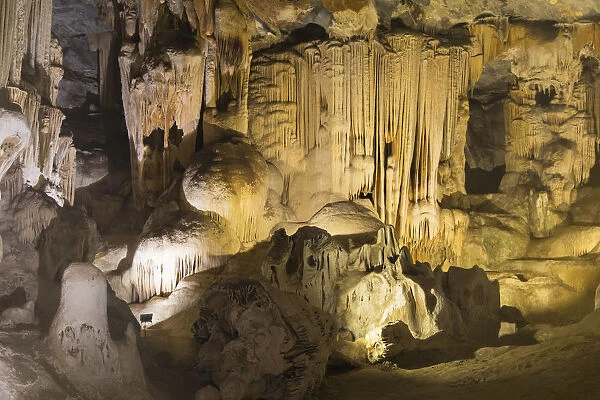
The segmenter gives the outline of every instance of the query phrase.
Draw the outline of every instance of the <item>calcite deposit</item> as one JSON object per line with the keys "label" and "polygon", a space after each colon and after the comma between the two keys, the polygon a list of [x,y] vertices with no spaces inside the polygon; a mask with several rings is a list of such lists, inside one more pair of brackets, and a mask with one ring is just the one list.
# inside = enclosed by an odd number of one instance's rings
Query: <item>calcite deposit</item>
{"label": "calcite deposit", "polygon": [[407,398],[597,398],[597,333],[600,274],[600,17],[598,0],[351,0],[3,0],[0,6],[0,390],[9,398],[269,399],[402,397]]}

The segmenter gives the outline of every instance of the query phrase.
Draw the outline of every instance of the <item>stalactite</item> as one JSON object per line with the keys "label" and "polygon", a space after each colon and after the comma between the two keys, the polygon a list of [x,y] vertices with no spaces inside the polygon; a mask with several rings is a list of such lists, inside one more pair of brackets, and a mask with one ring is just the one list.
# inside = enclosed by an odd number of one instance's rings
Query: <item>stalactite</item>
{"label": "stalactite", "polygon": [[5,0],[0,5],[0,83],[0,87],[6,86],[12,65],[12,60],[15,55],[15,42],[17,26],[18,0]]}
{"label": "stalactite", "polygon": [[51,36],[51,26],[52,0],[32,0],[32,5],[28,28],[29,38],[27,42],[26,53],[29,64],[31,68],[40,67],[44,69],[48,68],[49,64],[49,55]]}
{"label": "stalactite", "polygon": [[12,168],[8,171],[0,181],[0,192],[3,198],[7,198],[11,202],[23,189],[24,180],[23,179],[23,172],[21,166],[14,163]]}
{"label": "stalactite", "polygon": [[15,228],[19,241],[25,244],[36,244],[38,238],[41,233],[57,215],[57,206],[52,200],[41,193],[32,190],[28,190],[18,195],[12,202],[12,210],[14,214]]}
{"label": "stalactite", "polygon": [[125,282],[133,287],[138,296],[131,300],[143,302],[155,295],[167,294],[173,292],[178,282],[187,276],[223,265],[229,257],[239,251],[240,244],[231,231],[206,214],[199,214],[191,213],[175,219],[172,223],[156,232],[150,231],[143,233],[134,255],[131,269],[126,272],[123,278]]}
{"label": "stalactite", "polygon": [[8,101],[17,105],[20,107],[30,128],[31,133],[28,145],[21,157],[21,163],[24,170],[35,168],[38,166],[39,144],[39,126],[40,120],[39,115],[41,99],[35,90],[26,91],[13,87],[6,87],[6,92]]}
{"label": "stalactite", "polygon": [[[198,49],[192,48],[185,52],[167,51],[169,65],[152,63],[147,71],[137,72],[136,54],[126,47],[119,60],[121,75],[123,102],[130,141],[132,177],[136,202],[140,206],[147,202],[153,204],[159,194],[170,184],[173,165],[177,159],[183,166],[187,166],[191,155],[195,151],[196,132],[200,116],[203,92],[204,66],[204,56]],[[147,161],[156,158],[156,173],[144,175]],[[145,143],[157,129],[162,132],[162,143]],[[173,129],[182,131],[182,138],[173,137],[171,133]]]}
{"label": "stalactite", "polygon": [[205,114],[205,121],[210,124],[246,134],[248,127],[248,83],[251,59],[252,58],[246,19],[234,1],[224,0],[217,2],[207,1],[202,7],[206,15],[199,15],[201,25],[208,24],[200,27],[198,33],[202,36],[206,36],[208,31],[212,31],[213,38],[207,39],[206,60],[206,94],[205,101],[206,107],[210,109]]}
{"label": "stalactite", "polygon": [[63,62],[63,57],[62,50],[56,38],[52,38],[50,44],[50,53],[48,71],[48,76],[45,89],[46,96],[51,104],[56,107],[56,101],[58,94],[58,86],[64,75],[64,70],[62,66]]}
{"label": "stalactite", "polygon": [[112,48],[115,44],[113,35],[115,34],[111,31],[94,34],[88,34],[88,39],[90,47],[90,51],[98,51],[98,70],[99,81],[98,83],[100,99],[100,104],[103,106],[110,106],[112,99],[112,87],[113,83],[112,76],[112,67],[111,62],[115,61],[111,57],[113,51]]}
{"label": "stalactite", "polygon": [[76,148],[75,148],[71,137],[59,137],[58,139],[56,155],[54,159],[54,165],[53,172],[57,185],[59,186],[62,199],[70,205],[74,205],[75,191],[76,157]]}
{"label": "stalactite", "polygon": [[1,147],[0,156],[0,180],[3,178],[7,171],[11,168],[22,152],[27,146],[30,136],[30,130],[22,114],[0,108],[0,143]]}
{"label": "stalactite", "polygon": [[16,5],[16,18],[15,20],[16,26],[14,30],[13,45],[12,63],[10,71],[9,82],[12,85],[18,85],[21,81],[22,63],[25,56],[25,52],[27,40],[28,29],[27,24],[31,11],[31,0],[17,0]]}
{"label": "stalactite", "polygon": [[[422,35],[393,34],[386,37],[388,48],[373,41],[355,40],[343,43],[333,40],[300,44],[295,49],[284,54],[265,53],[256,58],[252,66],[250,92],[254,112],[250,121],[250,133],[268,158],[283,171],[291,172],[291,185],[313,166],[303,164],[309,160],[320,163],[323,174],[316,183],[315,192],[327,190],[352,198],[373,191],[377,210],[384,221],[395,226],[399,235],[414,236],[434,235],[437,230],[437,167],[440,161],[450,159],[461,132],[457,132],[459,112],[465,99],[469,81],[469,53],[458,47],[444,47]],[[320,158],[321,153],[330,158]]]}
{"label": "stalactite", "polygon": [[57,153],[59,137],[62,122],[65,117],[63,113],[59,109],[45,106],[40,106],[40,113],[39,142],[39,149],[37,165],[44,176],[49,177],[52,173],[54,164],[54,160]]}

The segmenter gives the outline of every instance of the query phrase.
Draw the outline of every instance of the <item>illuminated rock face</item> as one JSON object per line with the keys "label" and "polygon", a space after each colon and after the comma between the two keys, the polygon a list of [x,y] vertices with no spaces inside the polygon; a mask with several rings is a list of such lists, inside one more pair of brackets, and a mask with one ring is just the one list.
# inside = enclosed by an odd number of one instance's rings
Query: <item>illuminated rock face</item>
{"label": "illuminated rock face", "polygon": [[267,179],[267,164],[259,151],[253,146],[240,139],[233,138],[229,141],[210,145],[195,154],[191,164],[184,174],[182,184],[183,197],[195,210],[210,213],[217,219],[222,219],[224,223],[230,226],[242,242],[254,241],[265,238],[269,230],[262,227],[269,187]]}
{"label": "illuminated rock face", "polygon": [[[263,276],[281,290],[294,293],[334,316],[341,331],[353,338],[343,343],[339,351],[347,357],[354,358],[351,354],[364,352],[362,362],[379,360],[384,357],[393,355],[394,350],[406,346],[426,346],[427,339],[443,337],[448,346],[454,340],[468,338],[479,343],[496,339],[499,326],[498,312],[500,300],[497,283],[491,283],[483,270],[476,268],[469,270],[453,267],[446,274],[438,268],[433,272],[428,264],[413,264],[406,248],[400,249],[390,226],[369,232],[345,233],[334,237],[320,228],[305,226],[289,237],[282,230],[275,233],[266,259],[263,264]],[[413,342],[394,334],[390,326],[405,326]]]}
{"label": "illuminated rock face", "polygon": [[499,188],[507,193],[520,185],[531,189],[531,224],[533,235],[537,237],[547,236],[560,219],[552,218],[552,213],[566,210],[571,203],[572,192],[587,182],[590,171],[596,162],[595,149],[598,141],[596,121],[599,111],[596,98],[597,92],[593,69],[587,65],[589,57],[597,57],[597,49],[600,42],[600,31],[596,23],[588,23],[557,25],[529,25],[511,22],[507,19],[497,18],[488,23],[475,24],[471,29],[481,47],[481,55],[474,59],[473,69],[476,76],[477,58],[482,65],[496,58],[502,58],[511,62],[511,69],[516,78],[516,84],[510,92],[504,111],[506,131],[506,173]]}
{"label": "illuminated rock face", "polygon": [[208,215],[192,213],[183,214],[179,213],[172,213],[170,222],[162,224],[154,229],[150,226],[142,235],[134,255],[131,269],[125,272],[121,280],[123,285],[130,290],[125,298],[129,301],[144,301],[155,295],[167,294],[174,291],[178,282],[187,276],[223,265],[229,257],[237,253],[240,249],[240,242],[232,231]]}
{"label": "illuminated rock face", "polygon": [[131,47],[125,49],[120,59],[123,102],[130,140],[132,172],[134,191],[138,204],[146,204],[155,205],[156,198],[165,190],[172,180],[173,167],[176,162],[183,166],[187,166],[196,144],[196,132],[200,116],[203,95],[205,58],[201,50],[194,47],[186,49],[172,48],[164,52],[165,62],[145,58],[135,53]]}
{"label": "illuminated rock face", "polygon": [[[203,295],[200,301],[200,315],[193,328],[194,336],[200,344],[196,364],[201,373],[207,373],[215,387],[206,386],[197,393],[196,398],[220,398],[224,399],[269,398],[302,399],[316,388],[324,374],[328,357],[335,340],[334,324],[326,314],[297,297],[252,280],[244,279],[232,279],[211,286]],[[204,397],[214,392],[218,392],[212,397]]]}

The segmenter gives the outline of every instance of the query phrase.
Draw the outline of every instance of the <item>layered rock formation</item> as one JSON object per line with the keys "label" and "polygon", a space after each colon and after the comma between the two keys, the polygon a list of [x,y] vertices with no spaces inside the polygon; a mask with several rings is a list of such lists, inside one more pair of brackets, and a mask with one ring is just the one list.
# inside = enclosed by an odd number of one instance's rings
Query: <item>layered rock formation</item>
{"label": "layered rock formation", "polygon": [[410,345],[417,346],[401,336],[397,337],[390,333],[393,326],[407,327],[410,337],[425,344],[427,339],[435,337],[450,346],[452,341],[463,340],[468,337],[471,341],[483,342],[495,339],[498,332],[500,299],[497,283],[490,283],[482,269],[465,270],[454,267],[446,274],[438,268],[433,272],[428,264],[413,263],[406,248],[400,249],[390,226],[369,232],[347,232],[334,236],[317,227],[305,226],[289,237],[282,229],[274,234],[269,252],[262,268],[263,274],[270,282],[281,290],[294,293],[334,316],[344,337],[340,352],[355,362],[376,361]]}

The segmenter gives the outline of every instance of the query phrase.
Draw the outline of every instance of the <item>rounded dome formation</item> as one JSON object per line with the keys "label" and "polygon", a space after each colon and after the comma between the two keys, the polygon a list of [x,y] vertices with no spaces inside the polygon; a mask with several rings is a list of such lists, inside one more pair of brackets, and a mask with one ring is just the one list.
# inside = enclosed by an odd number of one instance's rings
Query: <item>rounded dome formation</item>
{"label": "rounded dome formation", "polygon": [[[123,339],[117,340],[112,336],[109,327],[107,282],[102,272],[90,263],[72,263],[65,270],[62,278],[60,304],[57,312],[51,324],[47,341],[48,347],[60,371],[68,375],[70,380],[80,392],[84,393],[87,398],[99,398],[98,391],[105,398],[122,399],[126,398],[139,400],[148,399],[140,357],[137,349],[135,328],[128,323]],[[123,393],[122,387],[131,388]]]}
{"label": "rounded dome formation", "polygon": [[79,328],[80,326],[87,325],[93,327],[98,331],[107,334],[108,328],[106,304],[107,304],[107,282],[102,272],[92,264],[82,263],[73,263],[64,271],[62,279],[60,305],[51,327],[51,332],[62,332],[69,327]]}
{"label": "rounded dome formation", "polygon": [[218,219],[223,218],[228,225],[232,228],[242,242],[253,241],[259,239],[262,232],[260,224],[268,194],[268,184],[265,179],[267,175],[267,163],[255,147],[238,139],[234,138],[227,142],[216,143],[207,147],[196,153],[190,165],[185,172],[182,183],[183,195],[186,201],[197,210],[208,212],[216,215]]}
{"label": "rounded dome formation", "polygon": [[306,222],[300,223],[284,223],[279,226],[283,227],[288,235],[292,235],[300,228],[304,226],[313,226],[323,229],[333,236],[376,232],[385,227],[374,211],[360,204],[350,201],[342,201],[327,204]]}

